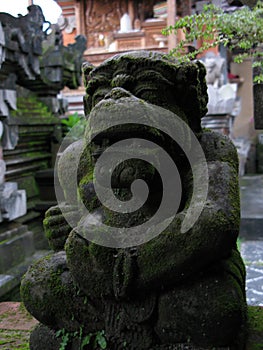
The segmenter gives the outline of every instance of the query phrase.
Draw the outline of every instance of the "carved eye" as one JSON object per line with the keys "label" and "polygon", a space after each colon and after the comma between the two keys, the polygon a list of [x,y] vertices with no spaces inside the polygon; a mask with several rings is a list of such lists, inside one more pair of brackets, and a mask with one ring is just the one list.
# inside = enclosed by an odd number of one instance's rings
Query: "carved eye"
{"label": "carved eye", "polygon": [[135,79],[131,76],[127,74],[125,74],[121,73],[123,74],[118,74],[114,76],[111,83],[111,87],[121,87],[126,89],[130,91],[133,85],[134,85]]}
{"label": "carved eye", "polygon": [[134,91],[135,96],[139,98],[143,99],[147,101],[153,101],[157,98],[158,94],[158,88],[153,86],[150,86],[150,84],[140,84],[139,87],[138,85]]}
{"label": "carved eye", "polygon": [[98,89],[94,94],[92,97],[92,105],[93,107],[102,100],[104,99],[104,98],[110,90],[109,88],[107,89]]}

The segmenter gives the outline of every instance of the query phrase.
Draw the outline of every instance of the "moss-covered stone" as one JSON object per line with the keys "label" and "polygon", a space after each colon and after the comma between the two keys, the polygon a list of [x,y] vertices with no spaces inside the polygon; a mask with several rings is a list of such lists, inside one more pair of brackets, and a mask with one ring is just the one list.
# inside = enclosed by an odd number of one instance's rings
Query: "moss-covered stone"
{"label": "moss-covered stone", "polygon": [[[236,248],[240,217],[238,177],[238,160],[235,148],[228,138],[201,128],[201,119],[206,113],[207,97],[204,66],[200,63],[192,62],[181,64],[160,53],[142,51],[118,54],[97,67],[84,66],[86,93],[84,101],[87,114],[90,113],[82,144],[73,144],[66,149],[59,163],[59,177],[69,209],[61,212],[59,208],[52,208],[47,214],[44,222],[46,233],[54,249],[61,248],[67,238],[64,252],[57,253],[30,268],[22,284],[22,294],[25,304],[32,313],[53,330],[64,327],[66,332],[77,331],[82,324],[87,332],[104,329],[109,348],[115,350],[126,348],[130,350],[175,349],[187,343],[194,348],[230,347],[236,350],[244,350],[247,322],[247,308],[245,296],[245,274],[243,262]],[[159,147],[168,153],[177,167],[182,179],[182,196],[175,217],[158,236],[135,247],[118,249],[107,247],[119,247],[126,240],[121,234],[117,235],[117,228],[138,227],[133,235],[149,237],[149,231],[159,224],[157,219],[145,233],[139,227],[155,215],[162,201],[163,193],[163,180],[152,164],[156,163],[161,170],[162,155],[155,150]],[[153,142],[157,147],[138,146],[138,159],[132,156],[114,166],[113,159],[120,159],[121,147],[108,154],[108,161],[102,167],[98,157],[110,146],[121,140],[140,138]],[[126,202],[133,199],[131,185],[138,177],[148,183],[149,197],[135,212],[122,211]],[[119,200],[117,209],[113,210],[99,201],[95,189],[98,184],[102,189],[108,186],[105,179],[110,172],[112,193]],[[196,135],[206,158],[208,180],[204,178],[204,165],[198,153],[190,163],[188,156],[195,149],[192,132]],[[195,222],[186,233],[181,229],[190,209],[194,212],[201,208]],[[79,218],[70,228],[66,220],[67,213],[75,214],[76,210],[71,207],[81,202],[86,208],[79,209]],[[201,202],[204,181],[208,181],[207,197]],[[172,208],[178,193],[169,192],[169,203]],[[173,141],[170,131],[171,127],[176,130],[177,139]],[[110,236],[108,226],[116,229],[116,235]],[[135,147],[131,142],[126,153]]]}
{"label": "moss-covered stone", "polygon": [[28,311],[37,319],[44,324],[55,329],[65,328],[70,332],[77,330],[84,325],[84,329],[95,331],[102,326],[99,320],[100,318],[93,306],[85,301],[87,297],[79,289],[75,283],[69,270],[66,263],[66,256],[64,251],[47,256],[41,259],[31,266],[24,277],[21,284],[21,296]]}
{"label": "moss-covered stone", "polygon": [[[114,256],[116,253],[115,249],[111,249],[106,247],[100,246],[93,243],[89,243],[83,236],[85,237],[85,231],[81,235],[74,231],[72,231],[68,238],[65,248],[67,256],[68,265],[74,276],[74,278],[86,295],[95,299],[108,296],[113,296],[113,271],[115,259]],[[81,232],[81,229],[77,229]]]}
{"label": "moss-covered stone", "polygon": [[249,306],[248,309],[248,339],[247,343],[246,350],[259,350],[263,348],[263,308],[260,306]]}

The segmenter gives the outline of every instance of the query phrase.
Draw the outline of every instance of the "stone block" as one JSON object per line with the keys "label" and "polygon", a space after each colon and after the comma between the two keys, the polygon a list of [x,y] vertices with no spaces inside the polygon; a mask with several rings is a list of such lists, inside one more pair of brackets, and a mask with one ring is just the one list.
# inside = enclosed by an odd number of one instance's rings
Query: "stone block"
{"label": "stone block", "polygon": [[26,202],[26,191],[24,190],[17,190],[17,183],[13,182],[7,182],[1,185],[3,186],[0,189],[0,205],[2,216],[3,218],[8,220],[10,221],[22,216],[26,214],[27,209]]}
{"label": "stone block", "polygon": [[257,173],[258,173],[262,174],[263,172],[263,144],[257,144],[256,152],[257,162]]}
{"label": "stone block", "polygon": [[[3,123],[4,125],[4,132],[2,140],[2,145],[4,150],[13,150],[17,145],[19,137],[18,132],[18,125],[8,125],[7,123]],[[1,98],[0,101],[1,103]]]}
{"label": "stone block", "polygon": [[0,241],[0,273],[4,273],[4,272],[22,262],[26,258],[32,255],[35,251],[33,237],[33,232],[27,231],[21,235],[13,237]]}
{"label": "stone block", "polygon": [[253,86],[254,102],[254,113],[255,125],[255,129],[263,129],[263,113],[262,115],[263,107],[263,97],[262,99],[263,84],[256,84]]}
{"label": "stone block", "polygon": [[6,166],[4,160],[0,159],[0,187],[4,182],[4,177],[6,169]]}

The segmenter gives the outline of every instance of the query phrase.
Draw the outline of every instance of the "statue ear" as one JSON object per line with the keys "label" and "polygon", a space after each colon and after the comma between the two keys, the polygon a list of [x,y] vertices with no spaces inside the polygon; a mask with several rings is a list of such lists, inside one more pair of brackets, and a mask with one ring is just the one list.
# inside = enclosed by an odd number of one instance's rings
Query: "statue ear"
{"label": "statue ear", "polygon": [[88,82],[90,79],[90,73],[95,67],[95,66],[86,61],[82,65],[82,69],[84,80],[84,86],[87,87]]}

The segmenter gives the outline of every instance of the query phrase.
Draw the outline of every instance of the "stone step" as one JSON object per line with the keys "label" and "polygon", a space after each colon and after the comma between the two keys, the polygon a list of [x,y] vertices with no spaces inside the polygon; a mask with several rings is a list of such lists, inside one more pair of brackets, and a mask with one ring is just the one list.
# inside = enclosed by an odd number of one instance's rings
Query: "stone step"
{"label": "stone step", "polygon": [[9,269],[17,265],[22,262],[25,258],[29,257],[34,254],[35,249],[34,244],[34,239],[32,231],[26,231],[26,232],[14,235],[10,234],[10,237],[6,237],[6,238],[0,241],[0,273],[5,273]]}
{"label": "stone step", "polygon": [[7,298],[3,297],[6,295],[16,288],[18,288],[20,284],[22,276],[24,275],[28,268],[30,264],[44,256],[51,254],[49,250],[41,250],[37,251],[32,255],[25,258],[21,263],[17,265],[12,268],[10,268],[0,275],[0,301],[4,299],[4,300]]}
{"label": "stone step", "polygon": [[247,240],[263,240],[263,218],[258,218],[254,217],[256,218],[241,218],[240,231],[240,237]]}
{"label": "stone step", "polygon": [[259,240],[263,239],[263,175],[247,175],[240,178],[240,186],[241,208],[241,215],[240,236],[245,239],[252,240]]}

